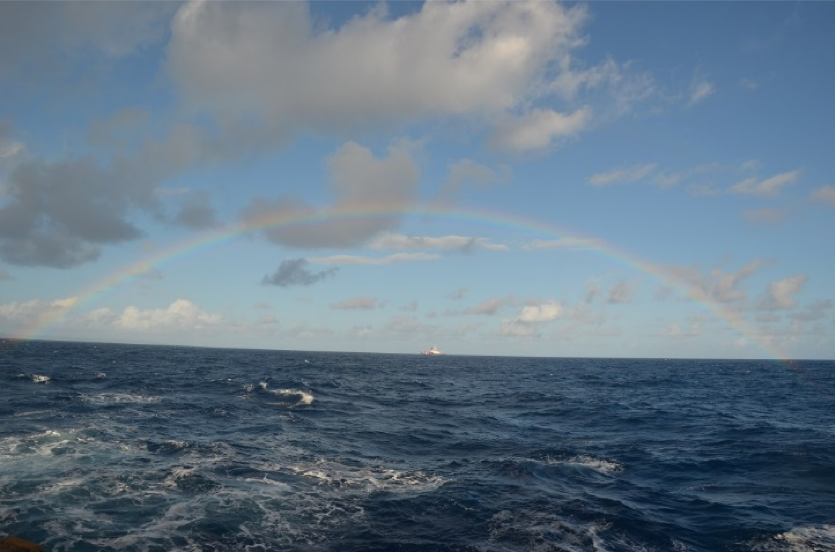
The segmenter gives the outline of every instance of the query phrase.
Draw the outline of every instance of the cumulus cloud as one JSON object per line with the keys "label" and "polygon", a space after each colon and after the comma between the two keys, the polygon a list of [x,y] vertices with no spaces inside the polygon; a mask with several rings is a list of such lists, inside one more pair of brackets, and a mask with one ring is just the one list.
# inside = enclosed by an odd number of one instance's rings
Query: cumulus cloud
{"label": "cumulus cloud", "polygon": [[498,333],[503,336],[524,337],[531,337],[539,335],[539,328],[540,324],[552,322],[564,316],[564,308],[562,304],[554,300],[547,300],[545,301],[532,301],[523,306],[515,318],[502,320]]}
{"label": "cumulus cloud", "polygon": [[563,312],[563,305],[557,302],[552,300],[541,304],[524,306],[517,317],[518,322],[533,323],[549,322],[560,318]]}
{"label": "cumulus cloud", "polygon": [[[331,190],[335,196],[334,202],[327,207],[319,208],[286,196],[275,200],[257,199],[243,213],[244,223],[255,228],[267,227],[264,233],[268,240],[277,244],[298,247],[333,247],[358,245],[384,230],[392,229],[398,225],[401,217],[398,213],[413,203],[420,172],[409,151],[410,144],[400,142],[389,148],[388,158],[376,158],[369,149],[354,142],[347,142],[328,158],[327,164],[331,177]],[[353,213],[366,213],[377,210],[381,216],[357,216]]]}
{"label": "cumulus cloud", "polygon": [[349,299],[339,302],[331,304],[329,308],[339,310],[373,310],[384,306],[384,302],[372,297],[363,296]]}
{"label": "cumulus cloud", "polygon": [[605,186],[614,184],[635,182],[644,179],[649,175],[657,168],[657,164],[644,164],[614,169],[601,173],[597,173],[588,178],[588,183],[593,186]]}
{"label": "cumulus cloud", "polygon": [[282,261],[278,269],[271,275],[265,275],[262,281],[263,285],[274,285],[282,287],[295,286],[309,286],[334,275],[339,271],[338,267],[332,267],[323,271],[315,272],[307,268],[309,262],[305,259],[300,258],[298,259],[291,259]]}
{"label": "cumulus cloud", "polygon": [[139,238],[143,234],[134,220],[138,213],[159,214],[161,205],[155,191],[161,181],[193,166],[210,155],[210,145],[197,128],[189,125],[172,125],[159,141],[148,141],[126,154],[116,152],[108,160],[88,156],[56,161],[33,159],[16,166],[9,176],[4,205],[0,209],[0,258],[11,264],[67,268],[97,259],[104,245],[112,245]]}
{"label": "cumulus cloud", "polygon": [[567,114],[548,109],[534,109],[519,117],[506,116],[500,119],[496,126],[496,130],[491,138],[491,144],[500,149],[520,151],[546,148],[552,144],[555,139],[574,136],[586,128],[591,119],[591,109],[587,106]]}
{"label": "cumulus cloud", "polygon": [[807,275],[798,275],[774,281],[770,283],[766,292],[760,299],[758,303],[758,307],[764,310],[774,311],[775,310],[790,310],[797,307],[797,300],[796,296],[802,289],[808,279]]}
{"label": "cumulus cloud", "polygon": [[506,245],[494,243],[484,238],[452,235],[439,237],[408,236],[396,233],[386,232],[377,237],[369,243],[369,247],[376,249],[402,250],[407,249],[434,249],[466,251],[483,250],[506,251],[510,248]]}
{"label": "cumulus cloud", "polygon": [[749,178],[743,180],[731,186],[729,190],[731,193],[762,196],[775,196],[784,186],[796,183],[801,175],[800,169],[781,173],[765,179]]}
{"label": "cumulus cloud", "polygon": [[577,32],[587,16],[584,7],[567,8],[553,2],[426,2],[418,11],[393,19],[382,5],[335,28],[324,28],[312,18],[307,5],[299,2],[236,3],[194,2],[182,5],[172,23],[168,54],[169,72],[181,92],[184,105],[215,115],[220,120],[252,120],[255,113],[274,128],[290,128],[302,125],[323,129],[347,129],[371,123],[388,123],[435,116],[475,114],[506,110],[519,105],[557,57],[580,43]]}
{"label": "cumulus cloud", "polygon": [[30,329],[36,328],[60,318],[78,304],[79,298],[74,296],[50,301],[40,300],[34,300],[23,302],[13,302],[0,305],[0,330],[5,324],[5,332],[11,335],[18,335],[25,338],[32,337],[25,334]]}
{"label": "cumulus cloud", "polygon": [[826,204],[830,207],[835,208],[835,186],[828,185],[830,186],[824,186],[817,188],[811,192],[811,197],[815,200],[820,201]]}
{"label": "cumulus cloud", "polygon": [[137,238],[142,234],[128,219],[130,200],[125,189],[119,187],[130,177],[114,175],[112,171],[103,169],[89,159],[70,162],[44,163],[30,162],[18,167],[11,173],[7,204],[0,210],[0,256],[9,263],[23,265],[44,265],[62,268],[76,265],[97,258],[102,244],[115,243]]}
{"label": "cumulus cloud", "polygon": [[158,331],[162,330],[187,331],[196,331],[220,324],[222,320],[222,315],[207,313],[203,311],[190,301],[185,299],[177,299],[164,309],[149,309],[145,310],[132,306],[126,307],[113,324],[118,328],[133,331]]}

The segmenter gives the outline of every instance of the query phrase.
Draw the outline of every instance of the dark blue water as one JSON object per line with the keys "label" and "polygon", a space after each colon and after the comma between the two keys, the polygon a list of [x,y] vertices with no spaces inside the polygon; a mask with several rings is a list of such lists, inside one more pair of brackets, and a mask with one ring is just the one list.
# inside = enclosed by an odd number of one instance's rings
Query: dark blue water
{"label": "dark blue water", "polygon": [[808,362],[597,359],[552,359],[282,352],[44,342],[4,343],[0,347],[0,534],[21,536],[54,551],[123,550],[484,551],[835,551],[835,362]]}

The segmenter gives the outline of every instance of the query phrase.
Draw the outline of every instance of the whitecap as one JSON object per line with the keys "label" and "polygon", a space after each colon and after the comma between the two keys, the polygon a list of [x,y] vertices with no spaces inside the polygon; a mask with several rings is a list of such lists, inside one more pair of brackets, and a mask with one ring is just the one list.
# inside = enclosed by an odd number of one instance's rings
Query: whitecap
{"label": "whitecap", "polygon": [[83,401],[98,404],[158,404],[163,398],[155,396],[136,395],[125,393],[103,393],[97,395],[81,397]]}
{"label": "whitecap", "polygon": [[282,402],[278,404],[291,406],[310,405],[314,402],[315,398],[312,394],[306,391],[292,388],[270,389],[268,387],[268,383],[264,381],[259,383],[259,387],[264,391],[282,399]]}
{"label": "whitecap", "polygon": [[311,464],[298,464],[287,469],[298,475],[311,479],[316,480],[318,485],[337,487],[341,489],[354,489],[364,492],[383,491],[394,492],[419,493],[433,491],[446,482],[441,476],[429,474],[420,470],[414,471],[399,470],[377,466],[347,466],[337,462],[321,459]]}
{"label": "whitecap", "polygon": [[815,526],[801,526],[792,528],[791,530],[752,544],[752,550],[759,552],[819,552],[835,550],[835,525],[830,524]]}
{"label": "whitecap", "polygon": [[623,465],[617,462],[607,460],[584,454],[566,458],[554,458],[549,456],[545,457],[544,462],[553,465],[572,465],[584,467],[605,475],[610,475],[613,473],[622,471],[625,469]]}
{"label": "whitecap", "polygon": [[46,375],[36,374],[32,374],[31,376],[31,380],[36,383],[50,383],[51,381],[51,377]]}

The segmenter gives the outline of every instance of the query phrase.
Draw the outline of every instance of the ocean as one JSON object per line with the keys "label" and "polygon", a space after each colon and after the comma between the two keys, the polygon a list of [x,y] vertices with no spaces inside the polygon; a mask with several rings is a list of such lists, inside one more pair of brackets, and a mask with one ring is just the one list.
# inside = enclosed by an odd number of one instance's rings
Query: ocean
{"label": "ocean", "polygon": [[835,361],[532,358],[404,355],[220,349],[37,341],[0,343],[0,536],[13,535],[41,544],[47,551],[726,551],[835,551]]}

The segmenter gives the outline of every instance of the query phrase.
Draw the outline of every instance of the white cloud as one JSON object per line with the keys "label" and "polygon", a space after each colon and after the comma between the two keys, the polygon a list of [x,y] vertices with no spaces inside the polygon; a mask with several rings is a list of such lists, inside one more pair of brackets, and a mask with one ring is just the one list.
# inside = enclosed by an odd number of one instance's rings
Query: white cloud
{"label": "white cloud", "polygon": [[604,186],[614,184],[635,182],[645,178],[657,168],[657,164],[645,164],[643,165],[637,165],[629,167],[615,169],[605,172],[593,174],[588,180],[588,183],[593,186]]}
{"label": "white cloud", "polygon": [[324,28],[311,18],[307,5],[295,2],[240,3],[194,2],[182,6],[173,21],[168,54],[170,73],[182,93],[184,105],[215,114],[222,120],[251,120],[254,113],[276,127],[311,126],[323,129],[348,128],[372,122],[383,123],[427,117],[505,111],[529,99],[529,91],[558,56],[578,44],[577,33],[587,14],[583,7],[567,8],[553,2],[427,2],[416,12],[392,20],[382,5],[335,28]]}
{"label": "white cloud", "polygon": [[822,202],[835,209],[835,186],[828,185],[817,188],[811,192],[811,197],[814,199]]}
{"label": "white cloud", "polygon": [[383,306],[384,302],[372,297],[364,296],[362,297],[357,297],[331,304],[329,308],[340,310],[372,310]]}
{"label": "white cloud", "polygon": [[799,169],[778,174],[766,179],[748,178],[741,181],[731,186],[729,191],[732,193],[762,196],[773,196],[777,194],[781,188],[787,185],[796,183],[800,176],[801,172]]}
{"label": "white cloud", "polygon": [[14,302],[0,305],[0,323],[7,323],[6,333],[23,337],[32,337],[24,334],[29,330],[36,329],[55,322],[77,305],[79,301],[79,297],[69,297],[50,301],[38,300],[32,300],[20,303]]}
{"label": "white cloud", "polygon": [[133,306],[126,307],[114,322],[115,327],[126,330],[146,332],[165,331],[196,331],[220,324],[222,320],[222,315],[207,313],[198,308],[194,303],[185,299],[178,299],[163,309],[151,309],[143,310]]}
{"label": "white cloud", "polygon": [[312,263],[325,264],[343,264],[366,265],[385,265],[400,262],[406,262],[435,260],[442,257],[436,254],[420,253],[398,253],[379,258],[345,254],[314,258],[308,258],[307,260]]}
{"label": "white cloud", "polygon": [[7,139],[5,140],[0,140],[0,162],[8,162],[19,156],[24,152],[25,146],[22,142],[14,140]]}
{"label": "white cloud", "polygon": [[555,139],[569,137],[577,134],[586,128],[591,118],[591,109],[587,106],[568,114],[561,113],[548,109],[534,109],[519,117],[506,116],[500,119],[491,140],[492,145],[501,149],[520,151],[545,148],[551,145]]}
{"label": "white cloud", "polygon": [[735,272],[729,272],[721,268],[714,268],[705,276],[700,270],[694,267],[671,266],[660,268],[670,278],[686,287],[688,296],[692,299],[698,301],[712,300],[723,304],[740,303],[747,299],[747,292],[741,287],[742,283],[766,263],[759,259],[755,259]]}
{"label": "white cloud", "polygon": [[785,211],[780,209],[764,208],[763,209],[751,210],[747,210],[743,212],[743,216],[747,221],[757,223],[777,224],[784,221],[785,215]]}
{"label": "white cloud", "polygon": [[444,184],[444,190],[448,192],[452,192],[457,190],[466,185],[472,186],[485,187],[497,184],[503,184],[509,181],[510,177],[510,168],[506,165],[502,165],[497,170],[482,164],[476,162],[471,159],[465,158],[450,164],[448,175]]}
{"label": "white cloud", "polygon": [[[410,152],[411,143],[398,142],[389,148],[388,157],[378,158],[367,148],[353,142],[348,142],[338,149],[328,160],[327,164],[332,178],[330,187],[336,196],[335,201],[327,207],[319,208],[287,196],[275,200],[259,199],[252,202],[243,215],[246,224],[255,229],[267,227],[264,233],[269,240],[277,244],[299,247],[329,247],[357,245],[380,232],[398,226],[401,216],[398,212],[403,211],[413,203],[420,172]],[[355,213],[366,213],[376,210],[384,213],[379,216],[351,216]]]}
{"label": "white cloud", "polygon": [[369,247],[376,249],[402,250],[407,249],[434,249],[467,251],[478,250],[506,251],[509,249],[507,245],[494,243],[484,238],[459,236],[453,235],[438,237],[429,237],[407,236],[400,234],[386,232],[370,242]]}
{"label": "white cloud", "polygon": [[554,300],[547,300],[545,301],[533,301],[528,304],[523,306],[515,318],[502,320],[498,333],[503,336],[530,337],[539,335],[539,324],[552,322],[564,316],[564,308],[562,304]]}
{"label": "white cloud", "polygon": [[553,240],[548,240],[536,239],[526,243],[521,248],[527,251],[550,249],[563,249],[575,251],[596,250],[603,248],[603,241],[596,238],[586,238],[565,237]]}
{"label": "white cloud", "polygon": [[537,335],[538,331],[537,327],[532,324],[523,323],[518,320],[503,320],[498,333],[503,336],[516,337],[531,337]]}
{"label": "white cloud", "polygon": [[797,275],[775,281],[770,283],[765,294],[760,300],[758,304],[759,308],[766,310],[789,310],[794,309],[797,305],[797,300],[795,296],[799,293],[808,279],[807,275]]}
{"label": "white cloud", "polygon": [[493,315],[499,312],[505,306],[514,304],[516,300],[511,297],[506,297],[502,298],[491,298],[476,305],[463,310],[461,314],[489,315]]}
{"label": "white cloud", "polygon": [[533,323],[549,322],[560,318],[563,312],[563,305],[557,302],[552,300],[541,304],[524,306],[517,317],[518,322]]}
{"label": "white cloud", "polygon": [[716,92],[716,88],[714,84],[705,80],[692,83],[688,105],[688,106],[692,106],[702,101]]}

